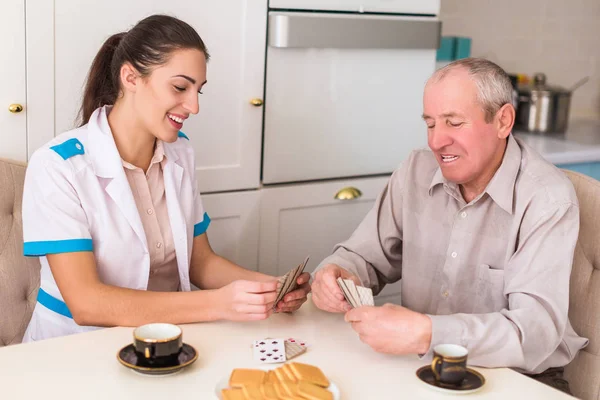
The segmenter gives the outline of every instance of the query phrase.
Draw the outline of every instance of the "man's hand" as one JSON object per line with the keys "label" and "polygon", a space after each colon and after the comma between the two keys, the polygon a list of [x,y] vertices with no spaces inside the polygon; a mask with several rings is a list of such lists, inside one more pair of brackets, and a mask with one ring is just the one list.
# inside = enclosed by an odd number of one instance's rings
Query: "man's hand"
{"label": "man's hand", "polygon": [[365,306],[354,309],[346,313],[345,318],[346,322],[350,322],[362,341],[378,352],[390,354],[423,354],[427,352],[430,346],[431,338],[431,319],[427,316],[394,304],[386,304],[381,307],[375,307]]}
{"label": "man's hand", "polygon": [[351,309],[336,281],[339,276],[345,279],[352,279],[357,285],[361,285],[360,279],[346,270],[334,264],[328,264],[316,272],[312,285],[312,300],[317,307],[325,311],[338,313],[345,312]]}

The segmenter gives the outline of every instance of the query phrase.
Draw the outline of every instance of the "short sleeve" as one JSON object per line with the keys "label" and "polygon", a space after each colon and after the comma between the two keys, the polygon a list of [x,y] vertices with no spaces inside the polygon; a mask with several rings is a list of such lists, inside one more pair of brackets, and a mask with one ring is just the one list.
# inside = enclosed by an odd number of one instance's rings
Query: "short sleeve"
{"label": "short sleeve", "polygon": [[86,215],[82,207],[77,193],[73,185],[73,175],[70,164],[48,150],[41,150],[32,157],[27,168],[24,186],[22,215],[23,219],[24,251],[24,256],[43,256],[51,254],[86,251],[93,251],[93,246]]}

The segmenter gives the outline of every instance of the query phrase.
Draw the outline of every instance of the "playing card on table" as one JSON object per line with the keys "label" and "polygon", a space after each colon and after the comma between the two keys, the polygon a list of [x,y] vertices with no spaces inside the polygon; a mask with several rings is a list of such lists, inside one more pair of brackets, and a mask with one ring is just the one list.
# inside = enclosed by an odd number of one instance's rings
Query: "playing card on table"
{"label": "playing card on table", "polygon": [[253,347],[254,349],[254,357],[255,361],[262,363],[281,363],[286,361],[286,353],[285,344],[283,339],[265,339],[254,341]]}
{"label": "playing card on table", "polygon": [[285,340],[286,357],[288,361],[289,360],[302,354],[306,351],[306,344],[293,338],[290,338]]}
{"label": "playing card on table", "polygon": [[299,265],[291,270],[281,278],[279,279],[278,290],[276,300],[274,304],[274,309],[278,302],[282,300],[284,296],[294,290],[298,287],[297,283],[297,279],[302,273],[310,257],[306,257],[306,259]]}
{"label": "playing card on table", "polygon": [[[284,344],[286,359],[285,361],[290,360],[306,352],[307,350],[307,345],[304,341],[294,338],[289,338],[284,340]],[[257,360],[261,362],[266,362],[266,358],[267,357],[263,357],[267,350],[262,347],[269,343],[279,339],[266,338],[259,341],[253,341],[252,347],[262,355]],[[265,361],[262,361],[261,358],[265,358]],[[265,352],[261,352],[261,350],[265,350]]]}
{"label": "playing card on table", "polygon": [[343,279],[341,277],[337,278],[337,282],[347,302],[354,308],[366,305],[371,306],[375,305],[374,304],[372,289],[361,286],[357,286],[352,280],[348,279]]}

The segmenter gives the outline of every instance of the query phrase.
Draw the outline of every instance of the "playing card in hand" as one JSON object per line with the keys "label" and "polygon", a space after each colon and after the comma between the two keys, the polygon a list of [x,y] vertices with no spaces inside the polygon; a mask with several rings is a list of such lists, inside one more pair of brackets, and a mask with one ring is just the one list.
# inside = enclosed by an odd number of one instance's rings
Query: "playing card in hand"
{"label": "playing card in hand", "polygon": [[354,308],[367,305],[368,306],[374,306],[374,301],[371,289],[361,286],[357,286],[352,280],[348,279],[342,279],[340,276],[337,280],[337,283],[341,290],[347,302]]}
{"label": "playing card in hand", "polygon": [[265,339],[254,341],[253,347],[254,349],[254,357],[255,361],[262,363],[281,363],[286,361],[286,351],[284,341],[283,339]]}
{"label": "playing card in hand", "polygon": [[295,290],[298,286],[297,282],[297,278],[301,275],[310,257],[306,257],[306,259],[301,264],[289,271],[289,272],[279,279],[278,290],[276,299],[273,307],[275,308],[279,301],[281,301],[285,295]]}

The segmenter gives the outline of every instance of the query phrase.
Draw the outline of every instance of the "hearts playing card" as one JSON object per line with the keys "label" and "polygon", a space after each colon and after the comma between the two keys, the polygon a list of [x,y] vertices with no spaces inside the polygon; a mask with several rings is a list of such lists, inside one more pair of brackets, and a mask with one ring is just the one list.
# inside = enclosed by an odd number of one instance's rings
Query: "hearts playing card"
{"label": "hearts playing card", "polygon": [[287,361],[302,354],[307,351],[306,343],[300,340],[297,340],[293,338],[288,338],[285,342],[286,355]]}
{"label": "hearts playing card", "polygon": [[254,357],[255,361],[262,363],[282,363],[286,361],[286,353],[285,344],[283,339],[265,339],[261,340],[254,341],[253,347],[254,351]]}

